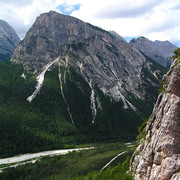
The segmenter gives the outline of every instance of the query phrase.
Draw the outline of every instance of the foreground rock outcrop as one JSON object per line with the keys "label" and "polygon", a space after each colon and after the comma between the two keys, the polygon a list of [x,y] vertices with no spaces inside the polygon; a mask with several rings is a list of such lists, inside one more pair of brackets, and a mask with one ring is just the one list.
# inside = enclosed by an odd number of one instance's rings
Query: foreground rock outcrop
{"label": "foreground rock outcrop", "polygon": [[2,20],[0,20],[0,61],[6,60],[10,59],[14,51],[14,50],[20,41],[20,40],[15,31],[8,23]]}
{"label": "foreground rock outcrop", "polygon": [[164,77],[163,82],[164,82],[163,89],[163,93],[160,94],[155,106],[153,113],[146,127],[145,131],[146,135],[144,139],[141,139],[140,144],[137,148],[132,158],[131,163],[131,169],[135,174],[135,180],[166,180],[170,179],[176,180],[180,179],[180,133],[180,71],[180,61],[178,57],[174,62],[170,70]]}

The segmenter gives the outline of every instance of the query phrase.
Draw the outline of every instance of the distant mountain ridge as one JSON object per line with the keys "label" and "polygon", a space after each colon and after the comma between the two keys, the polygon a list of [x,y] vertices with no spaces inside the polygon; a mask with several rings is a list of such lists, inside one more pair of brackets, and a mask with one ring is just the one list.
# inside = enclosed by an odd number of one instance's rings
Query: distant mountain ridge
{"label": "distant mountain ridge", "polygon": [[168,41],[157,41],[157,40],[153,42],[146,38],[141,36],[142,37],[140,37],[136,39],[132,39],[129,43],[134,47],[145,55],[151,58],[157,62],[158,63],[167,68],[169,68],[172,62],[171,56],[173,55],[173,52],[177,47]]}
{"label": "distant mountain ridge", "polygon": [[15,31],[8,23],[0,19],[0,61],[6,60],[10,59],[12,54],[13,54],[15,48],[18,44],[20,41],[20,40]]}

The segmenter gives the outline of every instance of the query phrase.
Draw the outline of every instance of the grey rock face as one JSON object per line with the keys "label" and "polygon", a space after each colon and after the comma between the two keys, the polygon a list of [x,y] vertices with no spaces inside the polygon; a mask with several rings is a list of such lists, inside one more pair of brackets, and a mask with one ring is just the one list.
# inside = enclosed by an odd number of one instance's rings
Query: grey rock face
{"label": "grey rock face", "polygon": [[158,180],[179,179],[180,175],[179,173],[180,169],[180,133],[179,135],[180,129],[180,60],[176,59],[167,75],[164,76],[164,91],[159,97],[157,101],[152,115],[147,125],[146,130],[146,135],[145,139],[142,139],[132,158],[131,168],[135,173],[135,180]]}
{"label": "grey rock face", "polygon": [[110,33],[118,39],[125,41],[125,39],[117,33],[114,31],[109,31]]}
{"label": "grey rock face", "polygon": [[[143,79],[144,74],[142,68],[143,67],[150,71],[148,62],[145,57],[129,44],[123,40],[100,28],[96,27],[72,17],[63,15],[52,11],[48,13],[45,13],[39,16],[34,24],[28,32],[25,38],[16,49],[11,60],[15,62],[23,64],[25,68],[35,72],[41,71],[42,68],[50,62],[54,61],[58,57],[61,59],[68,59],[64,64],[69,67],[70,66],[74,67],[79,74],[94,87],[97,86],[106,94],[111,96],[117,101],[122,100],[125,108],[135,108],[126,97],[127,93],[130,92],[137,98],[144,99],[146,94],[145,87],[147,83],[155,87],[159,85],[147,78],[145,83]],[[156,78],[152,70],[151,74]],[[152,100],[154,97],[150,97]]]}
{"label": "grey rock face", "polygon": [[177,47],[168,41],[151,41],[144,37],[139,37],[139,38],[131,40],[130,43],[131,45],[147,56],[151,58],[157,62],[158,63],[165,67],[169,68],[172,62],[173,61],[169,58],[173,55],[173,52]]}
{"label": "grey rock face", "polygon": [[15,47],[19,44],[20,40],[15,31],[8,23],[2,20],[0,20],[0,61],[10,59],[14,51]]}

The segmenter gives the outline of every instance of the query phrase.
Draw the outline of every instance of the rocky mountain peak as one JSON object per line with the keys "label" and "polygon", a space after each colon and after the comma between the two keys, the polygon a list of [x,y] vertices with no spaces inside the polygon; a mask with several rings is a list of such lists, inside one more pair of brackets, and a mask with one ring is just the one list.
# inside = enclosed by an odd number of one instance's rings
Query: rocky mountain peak
{"label": "rocky mountain peak", "polygon": [[[78,19],[70,16],[63,15],[53,11],[48,12],[50,13],[45,13],[40,15],[36,20],[34,24],[31,29],[27,33],[25,38],[19,47],[24,46],[20,49],[23,55],[28,57],[37,56],[38,51],[38,59],[44,59],[44,63],[35,68],[38,63],[38,60],[33,66],[34,69],[38,69],[44,65],[60,55],[66,54],[71,48],[70,46],[73,46],[78,43],[85,46],[88,45],[89,47],[91,43],[95,43],[97,37],[103,37],[104,42],[108,41],[112,42],[115,38],[113,39],[114,36],[98,27],[93,26]],[[29,67],[33,65],[27,65],[26,67],[31,68]],[[44,57],[46,53],[47,57]],[[15,56],[12,58],[15,60]],[[16,60],[20,62],[18,58]]]}
{"label": "rocky mountain peak", "polygon": [[154,180],[152,179],[161,180],[169,180],[167,179],[175,180],[180,178],[180,143],[180,133],[179,135],[180,127],[180,60],[178,57],[174,62],[169,72],[164,76],[163,81],[163,93],[160,94],[155,106],[152,114],[145,130],[142,132],[144,137],[141,141],[134,154],[132,158],[131,168],[135,173],[135,180]]}
{"label": "rocky mountain peak", "polygon": [[[108,32],[100,28],[70,16],[62,15],[53,11],[48,13],[41,14],[27,33],[24,40],[22,42],[17,48],[12,58],[12,61],[23,64],[25,68],[35,72],[41,70],[44,66],[58,58],[63,58],[64,56],[68,56],[68,66],[73,66],[80,74],[82,69],[85,76],[91,81],[94,86],[98,85],[105,93],[110,93],[116,100],[124,98],[121,93],[123,91],[125,92],[131,89],[137,89],[141,82],[139,76],[141,76],[142,66],[146,60],[144,56],[136,50],[132,48],[129,44],[122,40],[118,39]],[[139,94],[143,96],[141,92],[137,92],[137,96]]]}
{"label": "rocky mountain peak", "polygon": [[11,55],[12,55],[15,48],[18,44],[20,41],[20,40],[15,31],[8,23],[3,20],[0,20],[0,61],[5,60],[6,60],[10,59]]}
{"label": "rocky mountain peak", "polygon": [[171,57],[173,54],[173,52],[177,47],[168,41],[157,41],[157,40],[153,42],[146,38],[142,36],[136,39],[132,39],[130,42],[130,44],[145,55],[154,60],[158,63],[167,68],[169,68],[172,61]]}

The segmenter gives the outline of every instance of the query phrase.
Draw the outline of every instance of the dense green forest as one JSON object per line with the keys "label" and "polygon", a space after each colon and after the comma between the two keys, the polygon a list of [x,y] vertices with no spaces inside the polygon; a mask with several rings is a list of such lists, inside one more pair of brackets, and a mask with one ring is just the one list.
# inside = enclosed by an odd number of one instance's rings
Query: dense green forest
{"label": "dense green forest", "polygon": [[[109,96],[105,96],[101,90],[97,87],[95,89],[96,95],[101,103],[101,107],[97,109],[97,113],[94,124],[92,121],[92,111],[90,105],[91,90],[87,82],[77,73],[76,69],[69,67],[67,73],[67,78],[66,83],[63,81],[63,90],[75,124],[72,124],[66,105],[61,92],[57,65],[53,65],[51,69],[45,73],[45,80],[40,92],[31,103],[26,100],[34,92],[36,85],[36,75],[24,70],[23,66],[8,61],[4,62],[0,62],[0,132],[1,136],[0,147],[0,157],[5,157],[17,154],[31,152],[36,152],[40,151],[60,148],[73,147],[79,144],[95,142],[112,141],[120,140],[121,141],[127,141],[135,139],[137,132],[137,127],[150,115],[153,105],[146,103],[129,93],[129,101],[137,107],[138,113],[128,109],[123,109],[123,103],[112,100]],[[61,67],[61,72],[64,73],[64,67]],[[25,78],[21,77],[24,72]]]}

